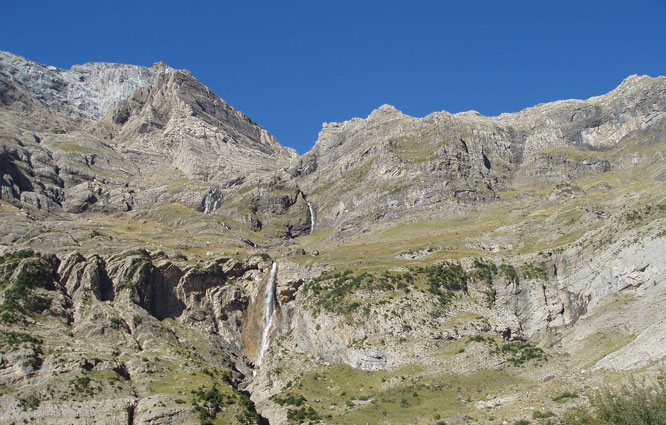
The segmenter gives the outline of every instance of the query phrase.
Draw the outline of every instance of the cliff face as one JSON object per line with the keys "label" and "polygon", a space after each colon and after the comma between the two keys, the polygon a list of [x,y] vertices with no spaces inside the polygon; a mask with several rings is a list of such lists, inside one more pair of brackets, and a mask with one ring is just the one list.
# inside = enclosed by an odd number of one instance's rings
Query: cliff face
{"label": "cliff face", "polygon": [[161,63],[149,68],[140,66],[109,63],[90,63],[74,66],[68,70],[42,65],[8,52],[0,52],[0,75],[28,91],[32,97],[52,111],[63,113],[70,116],[80,116],[86,119],[97,121],[118,101],[128,99],[136,89],[150,85],[159,73],[172,71]]}
{"label": "cliff face", "polygon": [[393,107],[385,105],[372,112],[366,119],[355,118],[344,123],[325,123],[314,148],[291,170],[306,193],[313,193],[312,201],[317,204],[322,225],[334,227],[340,234],[356,232],[371,224],[362,218],[371,215],[373,223],[408,219],[417,212],[432,217],[458,215],[460,201],[482,202],[497,199],[499,192],[510,190],[522,184],[559,183],[591,174],[606,172],[613,168],[632,166],[623,157],[610,162],[602,153],[614,150],[628,134],[649,129],[663,132],[666,104],[666,78],[628,77],[614,92],[586,100],[570,100],[541,105],[513,114],[503,114],[497,117],[484,117],[474,111],[456,114],[437,112],[420,119],[404,115]]}
{"label": "cliff face", "polygon": [[496,117],[438,111],[423,118],[410,117],[385,104],[365,118],[325,124],[313,149],[301,157],[184,71],[157,64],[152,68],[112,64],[85,64],[63,71],[0,52],[0,322],[0,424],[24,420],[35,423],[198,423],[203,422],[260,423],[258,412],[274,424],[321,419],[326,423],[425,423],[475,418],[479,424],[532,417],[524,405],[558,413],[564,406],[553,401],[554,394],[605,384],[605,379],[640,369],[650,375],[664,359],[664,271],[666,207],[664,149],[666,142],[666,77],[629,77],[613,92],[586,100],[559,101]]}

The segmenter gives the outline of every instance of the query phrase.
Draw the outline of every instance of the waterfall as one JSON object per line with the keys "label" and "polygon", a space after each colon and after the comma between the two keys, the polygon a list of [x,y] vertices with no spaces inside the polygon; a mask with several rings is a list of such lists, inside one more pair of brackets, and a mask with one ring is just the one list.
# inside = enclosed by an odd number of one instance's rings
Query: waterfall
{"label": "waterfall", "polygon": [[268,282],[267,281],[263,309],[262,322],[263,328],[260,352],[256,362],[257,370],[260,366],[265,352],[268,348],[270,341],[270,331],[273,324],[274,318],[276,311],[276,301],[275,292],[277,281],[277,262],[273,262]]}
{"label": "waterfall", "polygon": [[313,208],[311,203],[306,201],[307,205],[309,209],[310,217],[310,234],[313,233],[315,226],[315,212]]}
{"label": "waterfall", "polygon": [[204,214],[208,214],[215,211],[217,208],[218,202],[221,197],[217,189],[212,189],[206,196],[204,200]]}

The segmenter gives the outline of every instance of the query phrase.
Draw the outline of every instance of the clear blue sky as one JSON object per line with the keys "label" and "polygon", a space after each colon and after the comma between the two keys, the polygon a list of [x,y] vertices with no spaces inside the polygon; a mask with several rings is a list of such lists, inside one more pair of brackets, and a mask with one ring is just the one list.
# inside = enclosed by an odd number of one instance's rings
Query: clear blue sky
{"label": "clear blue sky", "polygon": [[303,153],[313,146],[322,122],[341,121],[355,116],[364,117],[381,104],[390,103],[409,115],[422,116],[437,110],[456,112],[473,109],[487,115],[516,111],[538,103],[565,98],[585,98],[610,91],[630,74],[666,75],[666,0],[604,1],[444,1],[346,1],[291,0],[155,1],[52,1],[5,1],[0,16],[0,48],[39,62],[64,68],[90,61],[105,61],[149,65],[160,60],[176,68],[186,68],[228,102],[274,133],[280,142]]}

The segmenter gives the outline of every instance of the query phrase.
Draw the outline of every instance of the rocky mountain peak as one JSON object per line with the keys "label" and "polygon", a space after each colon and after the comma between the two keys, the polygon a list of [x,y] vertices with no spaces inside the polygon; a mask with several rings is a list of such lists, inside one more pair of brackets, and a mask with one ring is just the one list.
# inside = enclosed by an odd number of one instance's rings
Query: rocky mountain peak
{"label": "rocky mountain peak", "polygon": [[153,63],[153,68],[157,70],[158,70],[170,71],[174,69],[172,68],[165,63],[161,61],[160,61]]}
{"label": "rocky mountain peak", "polygon": [[387,104],[383,104],[383,105],[379,107],[372,111],[370,115],[368,116],[368,120],[388,119],[399,118],[405,115],[392,105]]}
{"label": "rocky mountain peak", "polygon": [[36,99],[50,110],[70,115],[77,115],[90,120],[98,120],[117,102],[127,98],[137,89],[151,84],[157,74],[171,70],[168,66],[150,68],[141,66],[110,63],[90,63],[72,66],[68,71],[52,66],[45,66],[8,52],[0,51],[0,75],[17,84],[32,93]]}

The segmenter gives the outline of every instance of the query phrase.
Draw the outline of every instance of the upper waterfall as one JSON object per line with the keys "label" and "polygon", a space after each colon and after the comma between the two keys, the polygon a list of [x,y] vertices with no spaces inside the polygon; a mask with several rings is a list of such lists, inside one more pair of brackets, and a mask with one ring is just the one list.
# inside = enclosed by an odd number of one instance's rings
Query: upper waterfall
{"label": "upper waterfall", "polygon": [[311,203],[306,201],[307,205],[309,209],[310,219],[310,234],[313,233],[315,226],[315,212],[313,207]]}

